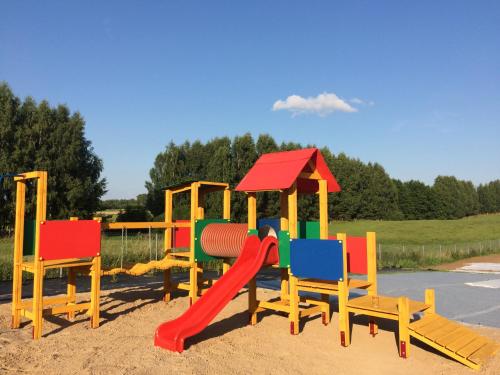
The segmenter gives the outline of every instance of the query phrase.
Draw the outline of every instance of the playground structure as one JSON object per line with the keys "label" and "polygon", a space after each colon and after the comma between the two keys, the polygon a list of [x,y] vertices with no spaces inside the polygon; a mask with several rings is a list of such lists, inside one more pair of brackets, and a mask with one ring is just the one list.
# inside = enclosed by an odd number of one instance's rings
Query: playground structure
{"label": "playground structure", "polygon": [[[16,213],[13,268],[12,315],[12,328],[19,328],[22,316],[33,322],[33,339],[39,339],[42,334],[42,323],[43,315],[66,313],[71,320],[76,312],[85,311],[91,319],[91,328],[97,328],[99,324],[99,303],[101,268],[100,245],[101,231],[99,222],[91,220],[46,221],[47,181],[47,171],[35,171],[13,177],[16,184]],[[68,272],[67,295],[63,297],[43,298],[43,283],[45,271],[52,268],[67,268]],[[76,274],[90,275],[91,279],[91,293],[90,302],[82,303],[76,303]],[[25,221],[26,192],[27,182],[31,180],[36,182],[36,203],[35,220]],[[32,301],[22,301],[22,275],[24,271],[33,274],[33,296]]]}
{"label": "playground structure", "polygon": [[[212,280],[203,279],[202,259],[197,259],[199,252],[199,245],[197,245],[196,228],[198,222],[204,220],[206,198],[209,193],[223,192],[223,205],[222,209],[223,217],[219,221],[226,222],[230,221],[230,204],[231,192],[227,183],[203,181],[192,181],[165,188],[165,222],[128,222],[102,223],[103,230],[117,230],[126,231],[130,229],[164,229],[164,257],[160,260],[156,260],[143,264],[137,264],[130,267],[121,267],[102,271],[104,275],[112,275],[122,273],[138,276],[155,269],[164,271],[164,301],[170,301],[171,295],[175,290],[185,290],[189,292],[190,304],[196,301],[197,297],[205,289],[212,285]],[[190,202],[190,220],[173,220],[173,206],[174,196],[179,194],[188,194]],[[172,267],[180,267],[189,269],[189,281],[181,283],[173,283],[171,272]],[[228,259],[224,259],[223,266],[224,273],[229,267]],[[187,251],[172,251],[176,249],[187,249]]]}
{"label": "playground structure", "polygon": [[[377,290],[376,235],[371,231],[364,237],[351,237],[339,232],[334,236],[328,234],[328,194],[341,189],[317,148],[262,155],[235,189],[248,195],[248,224],[230,223],[230,192],[228,184],[203,181],[190,182],[165,189],[165,222],[105,223],[83,220],[53,221],[53,230],[46,233],[45,227],[52,228],[51,222],[45,220],[46,191],[46,172],[29,172],[14,178],[17,182],[13,309],[13,328],[19,327],[20,315],[33,320],[34,338],[40,338],[42,313],[67,313],[70,318],[76,311],[87,311],[94,328],[99,325],[99,276],[121,273],[141,275],[155,268],[164,272],[164,300],[169,301],[174,290],[188,290],[191,307],[177,319],[159,325],[155,335],[155,345],[181,353],[187,338],[201,332],[244,286],[248,284],[249,322],[256,325],[258,313],[267,310],[285,313],[288,317],[291,334],[298,335],[300,318],[320,314],[324,325],[330,321],[330,294],[338,298],[340,342],[344,347],[350,344],[350,314],[370,316],[369,331],[374,337],[378,330],[376,319],[398,320],[399,334],[399,355],[405,359],[410,354],[410,336],[472,368],[478,369],[487,358],[498,350],[498,344],[476,334],[470,329],[439,316],[435,311],[434,292],[426,289],[424,302],[412,301],[405,297],[396,298],[379,295]],[[102,270],[100,262],[100,241],[87,242],[88,238],[95,238],[96,228],[111,230],[144,229],[165,229],[164,259],[126,267]],[[37,178],[37,210],[34,225],[34,258],[32,267],[22,259],[27,230],[24,224],[24,181]],[[68,296],[52,299],[43,299],[42,286],[44,270],[50,267],[68,267]],[[278,298],[268,301],[257,299],[256,276],[263,266],[279,269],[281,290]],[[258,192],[278,191],[280,202],[280,218],[257,218],[257,204]],[[318,197],[319,221],[298,221],[298,194],[314,194]],[[29,304],[20,300],[20,273],[31,268],[35,273],[32,313],[25,309]],[[91,301],[85,304],[75,304],[75,277],[77,273],[92,276]],[[205,219],[204,210],[207,194],[218,191],[223,193],[222,219]],[[190,220],[173,220],[173,195],[182,193],[190,194]],[[216,281],[203,278],[203,264],[216,259],[223,260],[223,275]],[[189,280],[184,283],[174,282],[171,272],[172,266],[189,269]],[[349,298],[352,289],[365,290],[367,295]],[[42,309],[50,302],[62,305],[51,309]],[[57,243],[58,237],[67,239],[63,247]],[[230,267],[230,258],[236,262]]]}

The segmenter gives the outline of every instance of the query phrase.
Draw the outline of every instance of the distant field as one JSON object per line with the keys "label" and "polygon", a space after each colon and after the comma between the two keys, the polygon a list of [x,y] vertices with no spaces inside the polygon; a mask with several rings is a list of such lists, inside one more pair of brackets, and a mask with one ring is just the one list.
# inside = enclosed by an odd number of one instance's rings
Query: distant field
{"label": "distant field", "polygon": [[434,244],[446,245],[489,240],[500,240],[500,214],[491,214],[489,215],[481,215],[455,220],[422,220],[400,221],[387,221],[363,220],[350,222],[332,221],[330,225],[330,233],[344,232],[353,235],[362,235],[368,231],[376,231],[378,242],[385,244],[429,245]]}
{"label": "distant field", "polygon": [[[375,231],[377,235],[377,255],[379,268],[403,268],[407,269],[428,268],[439,264],[451,262],[464,258],[495,253],[500,253],[500,213],[490,215],[483,215],[456,220],[389,221],[379,221],[363,220],[351,222],[341,222],[333,221],[330,225],[330,233],[344,232],[350,235],[362,236],[368,231]],[[103,265],[115,267],[137,262],[143,262],[162,257],[163,232],[153,232],[151,238],[147,234],[129,234],[127,241],[121,238],[120,234],[115,232],[113,236],[103,235]],[[0,280],[7,280],[11,278],[12,272],[12,252],[13,242],[11,238],[0,238]]]}
{"label": "distant field", "polygon": [[436,265],[474,256],[496,253],[500,253],[500,214],[490,214],[471,217],[455,220],[424,220],[402,221],[386,221],[364,220],[349,222],[331,222],[330,227],[330,233],[344,232],[349,235],[362,236],[368,231],[373,231],[377,233],[378,255],[378,267],[383,268],[427,268]]}

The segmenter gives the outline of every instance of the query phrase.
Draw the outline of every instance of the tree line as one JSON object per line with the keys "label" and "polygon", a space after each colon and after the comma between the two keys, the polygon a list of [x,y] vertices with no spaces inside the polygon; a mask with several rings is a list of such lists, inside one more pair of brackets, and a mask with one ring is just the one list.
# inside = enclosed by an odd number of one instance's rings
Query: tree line
{"label": "tree line", "polygon": [[[379,163],[365,163],[342,153],[334,154],[327,148],[320,149],[326,162],[342,187],[342,191],[331,195],[329,202],[329,215],[339,220],[372,219],[399,220],[406,219],[455,219],[482,213],[500,212],[500,179],[476,187],[471,181],[464,181],[451,176],[438,176],[431,187],[420,181],[413,180],[404,182],[390,177]],[[150,180],[146,182],[147,195],[146,206],[153,214],[161,217],[163,210],[163,188],[188,180],[228,181],[233,189],[248,171],[261,154],[270,152],[291,150],[313,146],[294,143],[277,143],[270,135],[262,134],[255,141],[249,133],[232,139],[226,137],[216,138],[204,143],[198,141],[179,144],[169,143],[163,152],[159,153],[150,172]],[[279,215],[279,198],[276,193],[267,192],[258,195],[258,212],[260,217],[270,217]],[[299,217],[304,220],[317,219],[317,197],[309,195],[299,198]],[[244,194],[234,193],[232,197],[232,217],[246,220],[246,199]],[[221,197],[209,197],[207,204],[207,214],[215,217],[221,214]],[[189,210],[187,197],[180,197],[176,203],[176,214],[187,217]]]}
{"label": "tree line", "polygon": [[[30,96],[23,100],[15,96],[8,85],[0,82],[0,174],[11,173],[18,173],[35,170],[45,170],[49,171],[47,206],[47,215],[49,219],[67,218],[71,216],[90,218],[99,207],[100,199],[105,192],[106,182],[101,176],[103,166],[101,160],[94,152],[91,143],[85,136],[85,121],[78,112],[72,113],[66,105],[51,106],[47,101],[35,102]],[[12,232],[15,207],[15,185],[12,178],[5,178],[0,189],[0,234]],[[26,213],[27,217],[34,217],[34,184],[28,184]]]}

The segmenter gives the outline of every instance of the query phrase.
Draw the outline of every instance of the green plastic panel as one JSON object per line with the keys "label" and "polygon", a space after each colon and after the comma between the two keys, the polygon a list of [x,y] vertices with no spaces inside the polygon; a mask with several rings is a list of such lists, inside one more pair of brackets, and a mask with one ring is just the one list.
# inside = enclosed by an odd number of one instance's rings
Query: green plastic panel
{"label": "green plastic panel", "polygon": [[279,249],[279,265],[281,268],[285,268],[290,266],[290,235],[288,231],[280,231],[278,235]]}
{"label": "green plastic panel", "polygon": [[34,255],[35,251],[35,245],[36,229],[35,220],[26,219],[24,223],[23,249],[23,256],[27,256]]}
{"label": "green plastic panel", "polygon": [[298,238],[301,239],[320,239],[320,226],[318,221],[300,221],[298,224]]}
{"label": "green plastic panel", "polygon": [[228,223],[231,221],[228,219],[205,219],[201,220],[196,220],[195,225],[195,233],[194,231],[195,239],[195,246],[194,250],[195,256],[195,260],[198,262],[206,262],[218,259],[217,257],[210,256],[203,251],[201,245],[201,234],[204,229],[208,224],[215,223]]}

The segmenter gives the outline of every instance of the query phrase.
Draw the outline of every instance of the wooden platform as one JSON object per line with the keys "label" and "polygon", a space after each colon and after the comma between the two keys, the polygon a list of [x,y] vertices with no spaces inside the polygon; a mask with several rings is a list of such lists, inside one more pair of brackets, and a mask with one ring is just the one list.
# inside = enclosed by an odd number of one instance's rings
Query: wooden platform
{"label": "wooden platform", "polygon": [[480,335],[464,325],[451,321],[437,314],[430,314],[414,322],[410,323],[409,327],[410,335],[416,339],[423,342],[437,350],[466,365],[474,369],[480,369],[481,365],[491,356],[499,350],[500,346],[491,340]]}
{"label": "wooden platform", "polygon": [[[347,302],[347,307],[350,312],[396,320],[398,320],[399,313],[398,306],[398,298],[383,296],[372,296],[367,295],[351,299]],[[423,302],[410,300],[409,303],[409,313],[413,314],[424,311],[430,307]]]}

